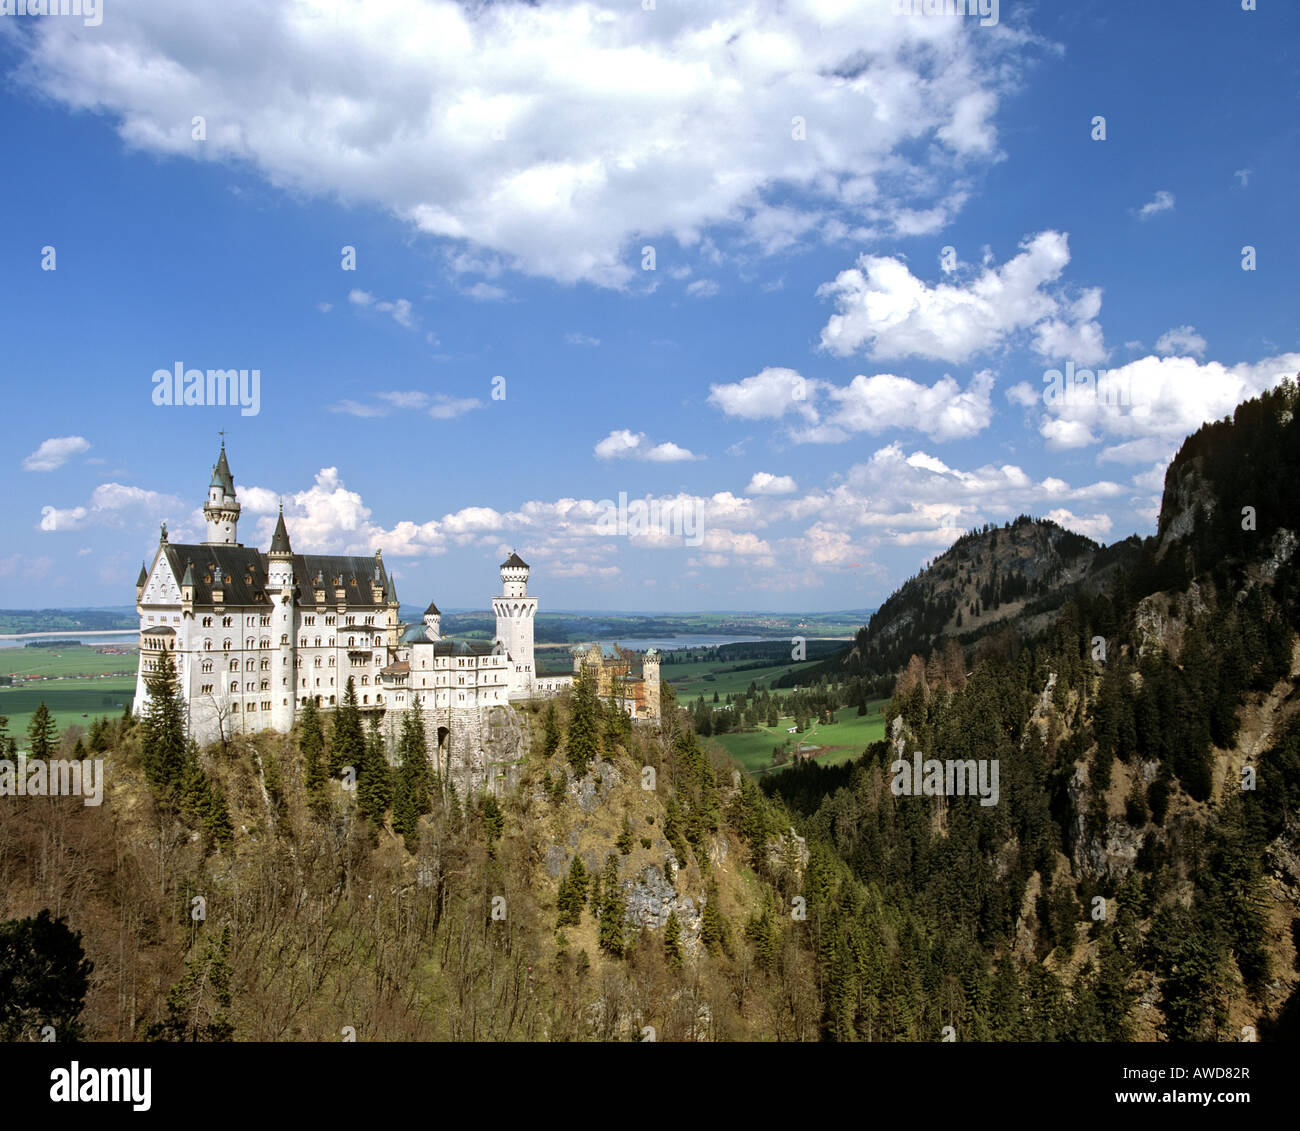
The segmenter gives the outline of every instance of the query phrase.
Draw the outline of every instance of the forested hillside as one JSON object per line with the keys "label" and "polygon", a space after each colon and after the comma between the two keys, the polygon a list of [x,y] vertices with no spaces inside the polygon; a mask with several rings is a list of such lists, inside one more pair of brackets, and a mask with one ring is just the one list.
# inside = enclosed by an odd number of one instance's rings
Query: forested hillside
{"label": "forested hillside", "polygon": [[[1292,382],[1189,438],[1168,472],[1158,535],[1112,552],[1030,519],[969,537],[940,559],[942,581],[911,583],[877,613],[900,630],[866,638],[871,661],[896,665],[887,739],[843,766],[800,765],[756,783],[702,748],[689,713],[668,702],[663,730],[634,727],[584,680],[570,697],[526,712],[531,750],[519,784],[508,796],[461,796],[434,773],[417,726],[391,751],[350,702],[329,717],[306,716],[293,736],[265,734],[200,750],[186,743],[162,672],[149,716],[96,727],[89,745],[108,760],[108,795],[99,809],[70,798],[9,799],[0,833],[0,985],[35,954],[48,964],[40,994],[9,993],[0,1020],[8,1035],[32,1039],[56,1015],[65,1032],[117,1039],[335,1040],[350,1026],[361,1039],[573,1040],[656,1039],[901,1040],[1233,1040],[1295,1036],[1300,865],[1300,718],[1296,541],[1300,504],[1287,488],[1300,448]],[[899,768],[914,758],[997,766],[997,796],[899,794]],[[970,639],[955,619],[976,601],[976,619],[1011,610]]]}

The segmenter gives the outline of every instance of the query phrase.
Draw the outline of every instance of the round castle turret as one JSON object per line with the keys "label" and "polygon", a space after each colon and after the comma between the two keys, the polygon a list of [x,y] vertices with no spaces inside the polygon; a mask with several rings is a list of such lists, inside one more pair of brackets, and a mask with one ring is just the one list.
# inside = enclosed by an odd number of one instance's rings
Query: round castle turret
{"label": "round castle turret", "polygon": [[233,478],[228,465],[223,438],[218,461],[214,467],[207,500],[203,508],[206,522],[206,534],[205,545],[239,545],[236,539],[237,525],[241,507],[237,500]]}

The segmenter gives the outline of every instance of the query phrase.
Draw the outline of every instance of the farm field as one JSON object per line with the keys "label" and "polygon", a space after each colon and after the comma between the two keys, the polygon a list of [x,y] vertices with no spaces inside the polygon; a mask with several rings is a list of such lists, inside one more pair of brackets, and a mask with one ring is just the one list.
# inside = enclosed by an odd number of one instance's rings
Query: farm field
{"label": "farm field", "polygon": [[96,715],[120,716],[125,705],[130,703],[134,693],[135,679],[133,675],[77,679],[46,680],[15,688],[0,687],[0,714],[8,718],[8,733],[18,740],[19,746],[25,748],[27,725],[40,702],[44,701],[61,733],[70,725],[75,724],[87,728]]}
{"label": "farm field", "polygon": [[786,662],[752,670],[735,670],[750,661],[724,662],[713,660],[661,665],[661,680],[672,684],[679,703],[684,704],[702,694],[710,696],[716,691],[721,697],[745,691],[752,681],[762,690],[772,680],[802,667],[812,667],[814,662],[798,663]]}
{"label": "farm field", "polygon": [[7,648],[0,650],[0,675],[93,676],[117,672],[135,672],[138,664],[138,654],[135,650],[119,655],[97,653],[92,645],[55,648]]}
{"label": "farm field", "polygon": [[776,728],[763,727],[754,732],[734,732],[705,739],[706,744],[716,744],[748,773],[757,774],[778,771],[771,764],[772,748],[789,738],[792,749],[800,743],[818,746],[823,750],[814,756],[820,764],[827,765],[856,759],[869,744],[885,737],[885,727],[881,709],[888,702],[884,699],[867,702],[867,715],[857,716],[857,707],[845,707],[836,712],[834,724],[818,724],[802,734],[789,735],[787,731],[794,719],[784,717]]}

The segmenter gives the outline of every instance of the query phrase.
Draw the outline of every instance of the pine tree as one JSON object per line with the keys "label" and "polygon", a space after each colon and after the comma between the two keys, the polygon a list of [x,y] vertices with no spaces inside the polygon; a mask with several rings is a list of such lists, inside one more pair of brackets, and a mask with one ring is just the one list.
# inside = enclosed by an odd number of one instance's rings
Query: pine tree
{"label": "pine tree", "polygon": [[409,850],[414,850],[419,818],[431,811],[432,775],[427,753],[427,746],[421,707],[417,696],[403,723],[403,729],[399,745],[400,763],[394,782],[392,806],[394,831],[403,836]]}
{"label": "pine tree", "polygon": [[557,921],[557,928],[579,925],[589,882],[586,869],[579,857],[575,856],[566,875],[561,881],[557,901],[558,916]]}
{"label": "pine tree", "polygon": [[496,842],[502,835],[504,828],[504,815],[495,796],[490,793],[484,793],[482,800],[482,816],[484,828],[490,851],[494,848]]}
{"label": "pine tree", "polygon": [[227,1042],[233,1040],[234,1027],[229,1018],[232,995],[230,986],[232,970],[229,960],[231,929],[227,924],[218,937],[207,939],[201,953],[186,961],[186,972],[172,987],[167,996],[164,1018],[146,1028],[145,1039],[149,1041],[190,1042]]}
{"label": "pine tree", "polygon": [[621,887],[618,881],[618,864],[616,855],[610,853],[606,862],[603,884],[603,899],[598,936],[598,942],[601,949],[616,957],[624,953],[624,920],[626,913],[626,906]]}
{"label": "pine tree", "polygon": [[40,1040],[42,1026],[52,1026],[59,1041],[79,1041],[83,1035],[80,1016],[95,964],[85,958],[80,932],[73,932],[62,917],[55,918],[44,908],[34,917],[0,922],[0,1041]]}
{"label": "pine tree", "polygon": [[178,784],[184,768],[187,751],[187,713],[185,701],[179,687],[171,654],[164,651],[156,668],[146,679],[145,685],[148,698],[141,726],[141,746],[143,767],[147,778],[156,789],[168,789]]}
{"label": "pine tree", "polygon": [[224,796],[202,768],[197,745],[192,741],[187,744],[185,759],[176,789],[176,799],[182,815],[193,824],[199,825],[217,845],[227,845],[233,840],[233,830]]}
{"label": "pine tree", "polygon": [[14,738],[8,734],[8,718],[0,715],[0,758],[12,759],[16,746]]}
{"label": "pine tree", "polygon": [[761,911],[752,917],[746,927],[746,936],[753,943],[755,961],[762,969],[771,970],[775,959],[776,947],[776,932],[770,903],[766,901]]}
{"label": "pine tree", "polygon": [[365,742],[353,677],[349,676],[345,686],[343,701],[335,713],[330,745],[329,768],[332,775],[341,776],[345,767],[351,766],[358,777],[365,753]]}
{"label": "pine tree", "polygon": [[391,796],[391,775],[386,753],[386,742],[379,727],[378,715],[374,713],[371,717],[369,730],[363,749],[362,763],[357,776],[357,790],[358,810],[378,829],[382,827]]}
{"label": "pine tree", "polygon": [[543,757],[548,759],[553,756],[558,749],[562,738],[562,733],[555,702],[549,702],[543,717],[544,730],[543,747]]}
{"label": "pine tree", "polygon": [[298,738],[299,748],[304,760],[304,783],[308,793],[314,795],[323,789],[326,779],[324,739],[322,719],[313,696],[309,696],[300,716]]}
{"label": "pine tree", "polygon": [[706,899],[701,917],[701,927],[700,942],[710,954],[715,954],[725,946],[726,926],[720,908],[716,881],[710,880],[706,894]]}
{"label": "pine tree", "polygon": [[56,728],[45,703],[41,700],[29,723],[27,730],[29,745],[29,758],[45,761],[52,757],[57,747],[58,736]]}
{"label": "pine tree", "polygon": [[679,921],[674,910],[671,910],[666,923],[663,942],[665,957],[669,966],[675,968],[680,968],[683,963],[683,956],[681,939],[682,935]]}
{"label": "pine tree", "polygon": [[628,818],[625,814],[623,820],[622,830],[616,841],[616,845],[622,855],[629,855],[634,845],[634,842]]}
{"label": "pine tree", "polygon": [[581,777],[586,774],[591,763],[597,756],[599,745],[599,724],[601,709],[594,678],[589,669],[584,669],[575,684],[572,702],[567,748],[567,758],[577,776]]}

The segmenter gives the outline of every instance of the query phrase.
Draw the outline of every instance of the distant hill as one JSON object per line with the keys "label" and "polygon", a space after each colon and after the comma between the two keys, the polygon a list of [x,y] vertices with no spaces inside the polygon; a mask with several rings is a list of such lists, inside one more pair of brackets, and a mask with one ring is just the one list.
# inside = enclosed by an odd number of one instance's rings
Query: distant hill
{"label": "distant hill", "polygon": [[963,536],[926,568],[896,590],[857,633],[854,644],[816,668],[790,674],[780,685],[789,686],[825,678],[876,676],[897,672],[912,654],[928,652],[939,640],[949,636],[966,645],[1013,620],[1031,632],[1045,624],[1049,615],[1080,588],[1097,592],[1120,564],[1136,560],[1140,545],[1136,537],[1106,548],[1049,520],[1023,515],[1001,527],[986,525]]}
{"label": "distant hill", "polygon": [[100,631],[121,629],[127,632],[139,626],[133,605],[119,607],[75,609],[0,609],[0,634],[73,630]]}

